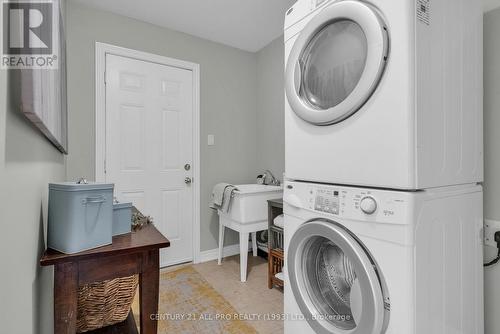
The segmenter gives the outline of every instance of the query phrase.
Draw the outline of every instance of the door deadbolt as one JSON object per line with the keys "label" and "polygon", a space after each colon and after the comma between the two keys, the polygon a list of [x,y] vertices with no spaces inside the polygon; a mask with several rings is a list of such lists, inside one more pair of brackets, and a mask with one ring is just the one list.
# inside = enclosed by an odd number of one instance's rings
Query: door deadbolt
{"label": "door deadbolt", "polygon": [[191,169],[191,165],[189,164],[185,164],[184,167],[185,170],[188,171]]}

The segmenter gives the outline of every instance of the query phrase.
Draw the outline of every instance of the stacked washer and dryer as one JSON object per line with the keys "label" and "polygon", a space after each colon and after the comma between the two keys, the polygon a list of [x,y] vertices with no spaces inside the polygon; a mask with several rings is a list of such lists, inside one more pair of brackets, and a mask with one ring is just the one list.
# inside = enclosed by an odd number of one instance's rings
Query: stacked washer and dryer
{"label": "stacked washer and dryer", "polygon": [[285,110],[286,162],[284,198],[285,228],[285,333],[384,334],[483,334],[482,216],[483,145],[482,134],[482,1],[467,0],[299,0],[287,13],[285,19],[286,93]]}

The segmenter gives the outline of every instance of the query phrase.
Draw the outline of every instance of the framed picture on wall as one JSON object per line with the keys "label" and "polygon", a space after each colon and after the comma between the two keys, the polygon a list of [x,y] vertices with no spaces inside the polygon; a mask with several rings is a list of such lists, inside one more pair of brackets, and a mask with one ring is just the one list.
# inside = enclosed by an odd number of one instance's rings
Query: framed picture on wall
{"label": "framed picture on wall", "polygon": [[[30,3],[30,16],[33,9],[39,11],[44,23],[37,30],[30,29],[29,43],[34,39],[37,43],[30,54],[33,61],[32,67],[21,67],[21,110],[30,121],[63,153],[68,154],[67,105],[66,76],[66,52],[64,2],[59,0],[53,0],[46,2],[41,2],[39,7]],[[26,57],[28,66],[29,59]]]}

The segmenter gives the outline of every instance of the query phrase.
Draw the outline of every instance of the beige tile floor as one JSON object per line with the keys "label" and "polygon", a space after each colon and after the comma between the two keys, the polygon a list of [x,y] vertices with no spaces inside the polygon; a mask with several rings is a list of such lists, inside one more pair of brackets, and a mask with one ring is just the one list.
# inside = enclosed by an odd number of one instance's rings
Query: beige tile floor
{"label": "beige tile floor", "polygon": [[[272,319],[272,315],[278,315],[283,313],[283,292],[275,288],[268,290],[267,283],[267,264],[266,260],[260,257],[254,257],[249,253],[248,260],[248,273],[247,282],[241,283],[239,277],[239,256],[228,257],[224,259],[221,266],[217,266],[217,261],[212,261],[192,266],[212,285],[212,287],[221,295],[233,306],[238,313],[242,314],[251,315],[256,318],[260,315],[261,319],[266,316]],[[283,321],[279,320],[252,320],[251,325],[261,334],[276,334],[283,333]],[[166,272],[174,268],[165,268]]]}

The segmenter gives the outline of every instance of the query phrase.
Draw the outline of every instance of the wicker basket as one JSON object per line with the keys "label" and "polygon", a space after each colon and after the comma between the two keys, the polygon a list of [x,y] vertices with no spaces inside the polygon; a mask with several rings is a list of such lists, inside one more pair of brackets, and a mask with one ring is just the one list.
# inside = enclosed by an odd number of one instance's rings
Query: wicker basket
{"label": "wicker basket", "polygon": [[124,321],[127,317],[129,313],[131,305],[135,296],[139,278],[138,274],[132,276],[115,279],[79,286],[78,295],[77,333],[81,333],[112,325]]}

